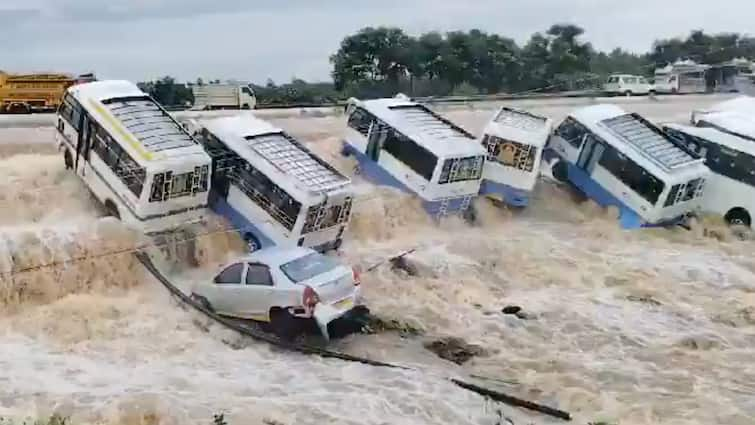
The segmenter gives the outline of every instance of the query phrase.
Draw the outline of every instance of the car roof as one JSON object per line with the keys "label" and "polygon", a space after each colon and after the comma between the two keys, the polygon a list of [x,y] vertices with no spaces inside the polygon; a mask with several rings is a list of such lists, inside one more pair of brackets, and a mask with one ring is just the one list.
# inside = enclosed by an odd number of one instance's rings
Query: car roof
{"label": "car roof", "polygon": [[316,251],[310,248],[302,247],[279,247],[272,247],[260,249],[241,259],[238,261],[255,262],[261,262],[268,265],[273,266],[281,265],[310,254],[317,253]]}

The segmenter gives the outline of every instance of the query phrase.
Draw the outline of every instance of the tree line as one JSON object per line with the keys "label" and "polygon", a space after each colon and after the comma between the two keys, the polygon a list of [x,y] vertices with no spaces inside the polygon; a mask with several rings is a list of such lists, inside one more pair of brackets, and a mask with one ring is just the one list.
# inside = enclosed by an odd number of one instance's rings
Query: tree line
{"label": "tree line", "polygon": [[[502,93],[554,92],[598,87],[608,74],[618,72],[652,76],[654,69],[679,60],[690,59],[700,63],[716,64],[742,57],[755,60],[755,38],[733,33],[707,34],[700,30],[692,31],[687,37],[656,40],[647,53],[634,53],[618,48],[610,52],[599,51],[584,39],[584,29],[572,24],[555,24],[546,31],[533,34],[521,47],[513,39],[479,30],[425,33],[414,37],[395,27],[368,27],[344,38],[338,50],[331,57],[333,83],[311,83],[295,78],[289,83],[277,84],[269,79],[265,85],[253,85],[259,105],[312,104],[330,103],[352,96],[365,98],[387,96],[402,92],[415,96],[434,96]],[[165,105],[180,106],[194,103],[191,89],[167,76],[155,81],[139,83],[140,87]],[[206,84],[202,79],[197,79],[196,84]],[[220,80],[208,80],[210,85]]]}

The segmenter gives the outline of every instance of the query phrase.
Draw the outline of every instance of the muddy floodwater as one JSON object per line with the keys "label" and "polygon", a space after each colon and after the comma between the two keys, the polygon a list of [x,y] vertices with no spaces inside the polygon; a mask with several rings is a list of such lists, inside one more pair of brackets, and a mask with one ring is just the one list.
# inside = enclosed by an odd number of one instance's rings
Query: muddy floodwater
{"label": "muddy floodwater", "polygon": [[[386,331],[371,335],[353,335],[332,345],[337,350],[414,367],[406,372],[285,352],[243,337],[181,307],[126,251],[142,243],[142,236],[101,215],[84,185],[64,167],[45,116],[0,122],[0,417],[20,418],[58,413],[72,416],[77,423],[128,424],[210,424],[213,414],[223,412],[228,424],[506,424],[552,424],[560,421],[491,402],[450,382],[445,378],[481,376],[487,386],[569,411],[578,425],[601,421],[625,425],[753,425],[755,416],[755,243],[748,235],[735,234],[713,218],[695,224],[690,232],[683,229],[624,231],[617,227],[614,212],[580,200],[546,181],[540,182],[530,208],[513,212],[477,200],[478,222],[473,226],[454,219],[433,224],[412,197],[368,184],[353,174],[354,162],[338,155],[344,118],[333,110],[260,112],[302,140],[353,179],[360,194],[342,256],[366,268],[402,251],[416,249],[406,260],[413,268],[410,274],[386,264],[362,275],[363,289],[371,310],[385,320],[393,320],[420,334]],[[673,100],[621,99],[624,109],[640,112],[652,120],[685,122],[691,110],[720,100],[697,95]],[[187,282],[213,270],[235,245],[232,238],[215,237],[198,243],[203,270],[174,270],[173,277]],[[425,348],[428,341],[457,336],[482,350],[462,366],[439,358]],[[442,108],[445,115],[474,132],[480,132],[495,104]],[[560,120],[579,100],[519,104]],[[502,313],[505,306],[521,306],[520,315]]]}

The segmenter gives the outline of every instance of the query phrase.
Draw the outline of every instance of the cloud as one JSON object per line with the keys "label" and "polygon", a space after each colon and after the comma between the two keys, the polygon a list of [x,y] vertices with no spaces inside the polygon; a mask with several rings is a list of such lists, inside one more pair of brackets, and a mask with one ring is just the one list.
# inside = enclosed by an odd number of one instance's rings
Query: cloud
{"label": "cloud", "polygon": [[476,0],[466,2],[453,0],[101,0],[0,0],[0,23],[4,38],[0,46],[3,68],[17,71],[56,70],[70,72],[95,71],[99,76],[137,80],[169,74],[181,79],[210,78],[235,78],[263,82],[270,76],[279,82],[294,77],[318,80],[329,79],[329,56],[336,51],[342,38],[365,26],[398,26],[413,34],[432,30],[445,31],[478,28],[513,38],[522,44],[535,31],[544,31],[555,22],[572,22],[586,28],[585,38],[599,49],[608,50],[620,46],[635,51],[648,51],[654,39],[682,35],[698,27],[710,32],[751,30],[755,4],[752,0],[729,0],[726,10],[705,0],[687,0],[684,7],[652,0],[637,0],[612,7],[603,0],[532,0],[526,1]]}

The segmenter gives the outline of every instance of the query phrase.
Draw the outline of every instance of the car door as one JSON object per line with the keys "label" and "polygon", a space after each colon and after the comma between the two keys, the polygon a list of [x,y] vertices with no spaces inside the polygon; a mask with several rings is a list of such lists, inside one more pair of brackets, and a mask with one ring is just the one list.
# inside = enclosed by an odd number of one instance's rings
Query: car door
{"label": "car door", "polygon": [[246,271],[246,264],[242,262],[230,264],[224,269],[214,278],[212,287],[208,299],[215,311],[221,314],[236,316],[239,305],[243,305],[243,301],[239,299],[244,297],[243,284]]}
{"label": "car door", "polygon": [[276,306],[285,307],[276,302],[274,282],[268,266],[261,263],[252,262],[247,264],[247,272],[244,284],[244,307],[246,310],[245,317],[251,318],[257,320],[267,320],[267,316],[270,308]]}

